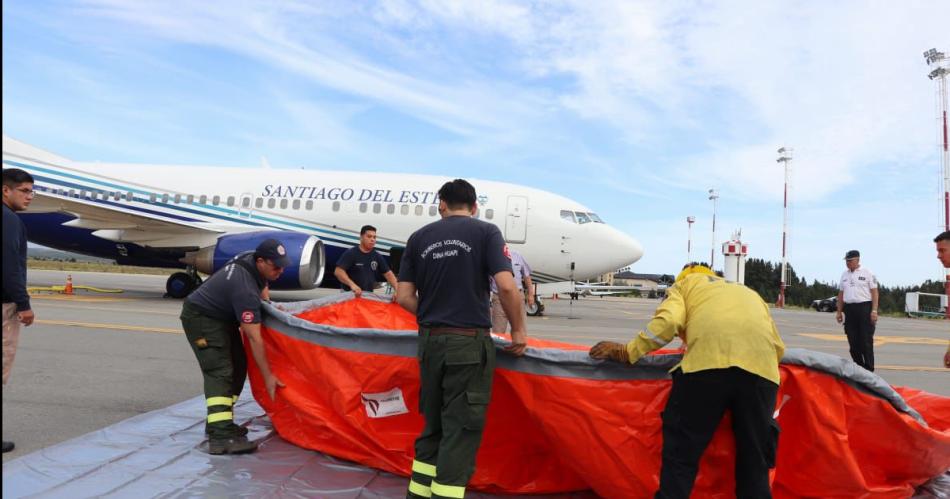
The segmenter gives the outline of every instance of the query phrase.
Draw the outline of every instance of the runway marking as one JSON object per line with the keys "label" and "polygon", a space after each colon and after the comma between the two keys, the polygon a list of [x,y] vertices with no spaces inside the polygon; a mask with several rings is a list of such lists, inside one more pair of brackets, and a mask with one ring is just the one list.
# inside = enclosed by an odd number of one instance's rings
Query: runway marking
{"label": "runway marking", "polygon": [[162,333],[179,334],[184,334],[183,330],[172,328],[163,328],[143,326],[138,326],[122,324],[96,323],[92,323],[72,321],[51,320],[39,319],[34,321],[35,324],[65,326],[98,329],[120,330]]}
{"label": "runway marking", "polygon": [[[925,337],[884,336],[874,336],[874,346],[881,346],[889,343],[894,344],[936,345],[946,345],[948,340],[944,339]],[[843,334],[796,333],[798,335],[826,341],[843,342],[847,342],[847,337]]]}
{"label": "runway marking", "polygon": [[908,371],[927,372],[939,372],[950,373],[950,369],[941,367],[923,366],[907,366],[885,365],[876,365],[875,368],[877,370],[881,369],[886,370]]}
{"label": "runway marking", "polygon": [[56,308],[64,308],[82,310],[95,310],[113,312],[141,313],[157,315],[161,315],[176,316],[180,315],[180,310],[166,311],[141,309],[110,307],[100,307],[85,305],[77,305],[73,306],[66,304],[57,304]]}
{"label": "runway marking", "polygon": [[122,302],[133,301],[136,299],[128,298],[122,298],[104,297],[90,296],[68,295],[43,295],[37,294],[30,297],[33,300],[71,301],[84,302]]}

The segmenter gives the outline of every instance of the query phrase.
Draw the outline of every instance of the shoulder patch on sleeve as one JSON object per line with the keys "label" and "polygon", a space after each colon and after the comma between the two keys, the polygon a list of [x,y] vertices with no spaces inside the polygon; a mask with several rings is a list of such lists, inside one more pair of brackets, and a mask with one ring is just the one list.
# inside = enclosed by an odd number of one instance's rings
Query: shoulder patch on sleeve
{"label": "shoulder patch on sleeve", "polygon": [[243,312],[241,317],[243,323],[247,323],[248,324],[253,323],[254,319],[254,312],[249,310]]}

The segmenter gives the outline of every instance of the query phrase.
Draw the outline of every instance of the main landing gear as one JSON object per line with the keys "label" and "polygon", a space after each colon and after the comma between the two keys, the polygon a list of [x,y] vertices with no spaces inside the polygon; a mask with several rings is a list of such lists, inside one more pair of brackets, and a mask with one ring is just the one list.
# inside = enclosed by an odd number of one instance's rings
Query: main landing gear
{"label": "main landing gear", "polygon": [[178,299],[185,298],[201,284],[202,280],[198,274],[194,267],[188,267],[186,271],[173,273],[168,279],[166,283],[166,292],[165,297],[169,297]]}

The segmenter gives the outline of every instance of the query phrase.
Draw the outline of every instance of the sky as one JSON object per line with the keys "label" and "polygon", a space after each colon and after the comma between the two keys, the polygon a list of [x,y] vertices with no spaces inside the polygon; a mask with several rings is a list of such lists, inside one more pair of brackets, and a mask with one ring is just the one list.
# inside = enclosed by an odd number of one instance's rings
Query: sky
{"label": "sky", "polygon": [[642,243],[646,252],[633,271],[674,274],[687,259],[688,215],[697,217],[692,227],[693,260],[709,259],[713,208],[707,190],[718,189],[717,247],[739,228],[752,257],[781,261],[784,174],[777,148],[792,148],[788,255],[799,276],[833,283],[842,274],[846,250],[860,249],[863,263],[885,286],[910,285],[944,277],[931,242],[943,225],[936,89],[922,53],[932,47],[950,53],[950,1],[573,1],[543,2],[403,0],[355,2],[201,1],[136,2],[120,0],[2,1],[3,131],[7,135],[74,160],[256,167],[264,156],[272,167],[434,174],[511,182],[547,190],[578,201]]}

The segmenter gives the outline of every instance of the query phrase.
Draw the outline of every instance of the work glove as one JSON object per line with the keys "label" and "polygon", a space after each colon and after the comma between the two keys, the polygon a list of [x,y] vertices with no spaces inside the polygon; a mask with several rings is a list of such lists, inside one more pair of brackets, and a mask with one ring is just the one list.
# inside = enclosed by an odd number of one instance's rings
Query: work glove
{"label": "work glove", "polygon": [[609,359],[618,362],[629,363],[629,354],[626,348],[626,345],[614,342],[606,341],[601,341],[592,347],[589,352],[589,357],[596,359]]}

